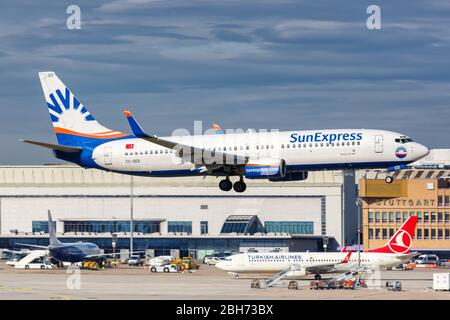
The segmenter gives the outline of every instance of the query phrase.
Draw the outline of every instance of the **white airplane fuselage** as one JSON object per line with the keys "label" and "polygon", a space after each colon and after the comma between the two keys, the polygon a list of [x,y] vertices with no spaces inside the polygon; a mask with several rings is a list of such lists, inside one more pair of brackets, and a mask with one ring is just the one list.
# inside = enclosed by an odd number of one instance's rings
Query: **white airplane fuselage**
{"label": "white airplane fuselage", "polygon": [[[358,265],[358,253],[354,252],[350,257],[348,263],[341,263],[349,253],[343,252],[317,252],[313,253],[303,252],[290,252],[288,253],[261,253],[239,254],[228,257],[216,264],[216,267],[225,271],[236,273],[276,273],[292,265],[297,264],[303,269],[324,267],[334,263],[333,269],[332,267],[329,272],[344,272],[349,270]],[[398,256],[390,253],[360,252],[360,266],[372,269],[397,266],[405,261]]]}
{"label": "white airplane fuselage", "polygon": [[[400,133],[380,130],[354,129],[332,130],[291,131],[272,133],[251,133],[216,135],[181,136],[163,137],[163,139],[207,149],[224,151],[235,154],[246,156],[252,159],[284,159],[288,172],[295,172],[321,170],[374,168],[393,168],[413,162],[427,155],[429,151],[425,146],[415,142],[402,143],[394,141],[402,136]],[[204,175],[193,163],[181,161],[171,149],[165,148],[142,139],[131,137],[107,142],[97,145],[92,151],[93,166],[108,170],[147,176],[176,177],[181,176]],[[330,137],[336,138],[330,143]]]}

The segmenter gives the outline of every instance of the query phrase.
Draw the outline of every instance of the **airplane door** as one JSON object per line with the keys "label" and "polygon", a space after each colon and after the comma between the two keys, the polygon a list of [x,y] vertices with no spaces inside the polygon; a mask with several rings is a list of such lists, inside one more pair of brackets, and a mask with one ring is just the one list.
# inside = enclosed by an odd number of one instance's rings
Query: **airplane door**
{"label": "airplane door", "polygon": [[104,159],[105,165],[112,165],[112,148],[110,147],[105,147],[104,150]]}
{"label": "airplane door", "polygon": [[376,135],[375,138],[375,153],[382,153],[383,151],[383,136],[381,135]]}

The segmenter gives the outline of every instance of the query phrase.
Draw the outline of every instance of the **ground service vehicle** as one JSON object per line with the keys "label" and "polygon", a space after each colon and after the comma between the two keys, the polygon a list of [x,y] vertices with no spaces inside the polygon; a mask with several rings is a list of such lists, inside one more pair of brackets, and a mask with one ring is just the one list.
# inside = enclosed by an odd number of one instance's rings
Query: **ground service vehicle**
{"label": "ground service vehicle", "polygon": [[150,267],[150,271],[154,273],[159,272],[172,273],[181,271],[181,270],[180,266],[173,264],[164,264],[166,265],[152,266]]}

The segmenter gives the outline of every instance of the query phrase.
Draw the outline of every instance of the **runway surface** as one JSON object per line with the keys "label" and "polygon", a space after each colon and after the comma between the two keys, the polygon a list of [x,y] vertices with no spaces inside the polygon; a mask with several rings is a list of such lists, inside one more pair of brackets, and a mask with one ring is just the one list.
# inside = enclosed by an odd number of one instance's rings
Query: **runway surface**
{"label": "runway surface", "polygon": [[[450,269],[417,269],[409,271],[383,271],[378,274],[373,274],[368,280],[369,288],[353,290],[309,290],[309,283],[311,278],[299,281],[299,290],[287,290],[287,281],[283,281],[275,287],[264,289],[254,289],[250,288],[251,279],[257,277],[247,276],[236,280],[226,273],[212,266],[202,265],[200,269],[193,273],[152,273],[142,268],[129,268],[123,265],[118,269],[109,269],[102,271],[94,271],[82,270],[79,275],[61,269],[45,270],[17,270],[0,262],[0,299],[103,299],[246,299],[409,299],[450,299],[450,292],[435,292],[431,291],[433,272],[450,272]],[[385,287],[386,280],[401,280],[403,289],[400,293],[387,291]]]}

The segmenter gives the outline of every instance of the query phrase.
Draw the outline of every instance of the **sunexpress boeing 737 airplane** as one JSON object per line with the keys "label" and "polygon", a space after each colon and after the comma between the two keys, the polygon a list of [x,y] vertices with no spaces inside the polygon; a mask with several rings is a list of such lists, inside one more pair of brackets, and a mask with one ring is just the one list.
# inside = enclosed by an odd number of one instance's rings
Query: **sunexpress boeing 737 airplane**
{"label": "sunexpress boeing 737 airplane", "polygon": [[[133,134],[128,134],[108,129],[100,124],[53,72],[40,72],[39,76],[58,143],[54,144],[28,140],[22,141],[52,149],[56,158],[71,162],[86,168],[92,168],[139,176],[162,177],[202,176],[208,175],[225,178],[218,183],[221,190],[243,192],[247,189],[244,179],[267,179],[275,183],[282,181],[298,181],[307,179],[309,171],[318,170],[385,168],[388,173],[404,169],[406,165],[429,154],[428,148],[399,133],[381,130],[353,129],[320,130],[222,134],[159,137],[145,133],[128,110],[124,112],[130,124]],[[229,180],[233,175],[239,178],[234,184]],[[388,174],[386,182],[391,183],[394,179]]]}

